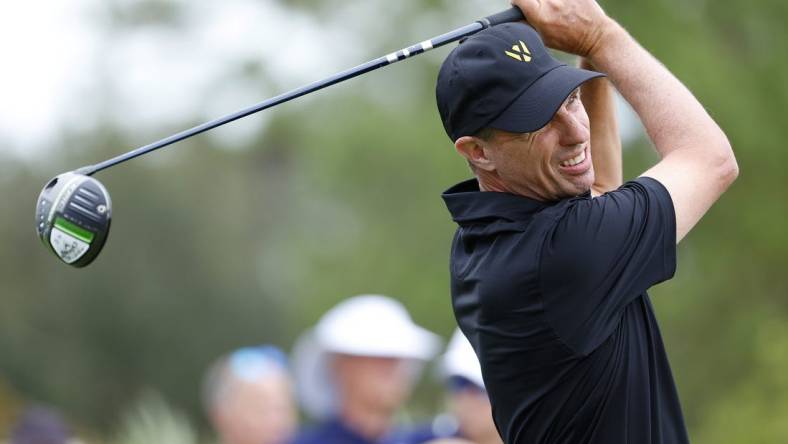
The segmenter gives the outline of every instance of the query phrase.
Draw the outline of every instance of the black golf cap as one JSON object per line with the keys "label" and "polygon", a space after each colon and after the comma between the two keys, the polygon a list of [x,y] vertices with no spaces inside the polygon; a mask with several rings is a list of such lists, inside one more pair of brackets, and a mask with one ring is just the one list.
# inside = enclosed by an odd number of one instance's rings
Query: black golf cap
{"label": "black golf cap", "polygon": [[554,58],[545,47],[538,33],[530,26],[522,22],[497,25],[484,30],[464,40],[451,52],[444,62],[438,76],[436,91],[438,107],[446,131],[452,141],[475,134],[484,128],[492,128],[519,133],[526,133],[540,129],[548,123],[571,92],[583,83],[593,78],[604,76],[600,73],[571,67]]}

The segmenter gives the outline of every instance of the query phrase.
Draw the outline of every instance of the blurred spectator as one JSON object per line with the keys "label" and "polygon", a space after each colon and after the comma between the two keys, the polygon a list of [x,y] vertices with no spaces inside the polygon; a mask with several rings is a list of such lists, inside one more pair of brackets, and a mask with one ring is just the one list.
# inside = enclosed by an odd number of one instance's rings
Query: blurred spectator
{"label": "blurred spectator", "polygon": [[297,381],[299,398],[305,411],[319,422],[312,428],[301,432],[294,440],[294,444],[358,444],[407,442],[397,439],[403,436],[394,426],[394,415],[407,400],[425,361],[433,357],[439,344],[438,336],[414,324],[405,308],[395,300],[380,295],[364,295],[348,299],[328,311],[314,328],[304,333],[295,346],[293,362]]}
{"label": "blurred spectator", "polygon": [[289,441],[295,430],[297,423],[297,413],[293,396],[291,379],[288,373],[286,358],[283,352],[272,346],[242,348],[221,359],[211,367],[206,377],[204,388],[204,400],[207,413],[221,444],[282,444]]}
{"label": "blurred spectator", "polygon": [[79,442],[74,438],[70,429],[55,410],[45,407],[37,406],[26,409],[11,429],[9,444],[67,444]]}
{"label": "blurred spectator", "polygon": [[421,431],[417,430],[412,433],[411,441],[418,442],[434,438],[429,444],[445,444],[469,441],[476,444],[503,444],[493,421],[490,402],[484,386],[480,364],[472,347],[461,331],[456,329],[441,361],[441,374],[446,384],[448,393],[449,414],[437,416],[429,430]]}
{"label": "blurred spectator", "polygon": [[443,373],[448,385],[450,414],[456,418],[458,427],[458,436],[465,438],[477,444],[501,444],[502,440],[495,426],[492,416],[490,401],[483,382],[481,368],[477,357],[470,343],[458,328],[454,333],[443,359],[442,366]]}
{"label": "blurred spectator", "polygon": [[458,438],[440,438],[438,439],[432,440],[425,443],[426,444],[474,444],[473,442]]}

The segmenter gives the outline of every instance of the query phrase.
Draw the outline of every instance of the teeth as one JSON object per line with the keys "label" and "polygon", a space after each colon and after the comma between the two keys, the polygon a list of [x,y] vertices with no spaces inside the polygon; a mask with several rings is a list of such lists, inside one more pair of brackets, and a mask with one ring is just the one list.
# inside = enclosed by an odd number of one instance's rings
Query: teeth
{"label": "teeth", "polygon": [[584,161],[586,157],[585,153],[585,149],[577,156],[571,159],[561,162],[560,165],[566,167],[573,166],[578,164]]}

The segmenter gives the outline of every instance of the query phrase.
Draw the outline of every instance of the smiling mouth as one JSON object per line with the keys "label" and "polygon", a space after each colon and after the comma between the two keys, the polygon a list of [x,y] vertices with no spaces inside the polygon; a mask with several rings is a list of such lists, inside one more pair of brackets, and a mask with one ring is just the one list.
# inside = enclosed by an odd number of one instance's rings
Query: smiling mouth
{"label": "smiling mouth", "polygon": [[564,167],[571,167],[581,163],[586,159],[586,151],[585,148],[582,152],[575,157],[568,160],[566,160],[562,162],[560,162],[560,165]]}
{"label": "smiling mouth", "polygon": [[582,175],[591,169],[591,161],[590,157],[591,153],[587,145],[584,150],[575,157],[563,161],[558,164],[561,172],[564,174],[573,176]]}

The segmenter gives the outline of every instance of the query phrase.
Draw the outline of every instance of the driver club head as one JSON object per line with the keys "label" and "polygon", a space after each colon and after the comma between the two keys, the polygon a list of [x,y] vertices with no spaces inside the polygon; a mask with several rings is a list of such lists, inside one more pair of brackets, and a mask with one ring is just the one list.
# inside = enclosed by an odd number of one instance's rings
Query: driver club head
{"label": "driver club head", "polygon": [[37,201],[35,221],[37,233],[40,239],[59,259],[68,264],[79,268],[90,264],[100,253],[108,235],[111,221],[111,200],[106,188],[95,178],[74,172],[68,172],[56,176],[45,185]]}

